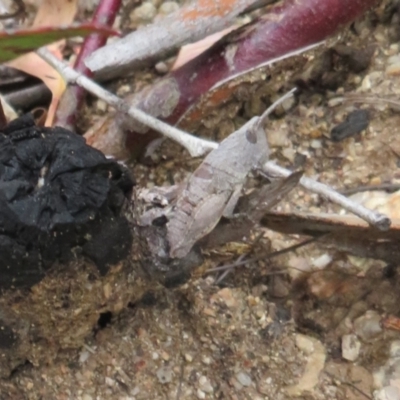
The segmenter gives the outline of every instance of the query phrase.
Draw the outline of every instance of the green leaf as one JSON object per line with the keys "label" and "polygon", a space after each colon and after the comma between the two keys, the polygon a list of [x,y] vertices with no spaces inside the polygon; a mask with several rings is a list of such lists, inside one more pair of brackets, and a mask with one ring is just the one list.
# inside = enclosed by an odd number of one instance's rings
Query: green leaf
{"label": "green leaf", "polygon": [[86,36],[94,33],[107,36],[114,35],[118,35],[118,32],[107,27],[90,23],[87,24],[75,25],[67,27],[42,27],[34,29],[21,30],[17,31],[4,31],[0,33],[0,62],[5,62],[24,54],[56,41],[67,38],[79,36]]}

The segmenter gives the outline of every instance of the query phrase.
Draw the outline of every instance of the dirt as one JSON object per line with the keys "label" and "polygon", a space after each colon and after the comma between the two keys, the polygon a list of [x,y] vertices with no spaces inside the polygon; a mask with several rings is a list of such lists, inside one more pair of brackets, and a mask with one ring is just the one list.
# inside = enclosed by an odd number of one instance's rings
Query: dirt
{"label": "dirt", "polygon": [[[296,237],[289,237],[258,228],[246,243],[226,245],[205,254],[205,263],[186,284],[173,289],[147,286],[144,294],[134,295],[128,307],[104,307],[96,329],[87,335],[85,345],[79,349],[65,349],[57,354],[41,354],[40,363],[25,362],[16,368],[9,378],[0,380],[0,399],[126,399],[335,399],[400,399],[400,301],[398,288],[400,277],[398,266],[355,257],[314,244],[275,258],[252,262],[237,268],[220,281],[220,274],[205,272],[210,268],[234,262],[242,254],[253,251],[252,256],[281,249],[300,240]],[[306,174],[338,189],[385,183],[399,183],[400,123],[399,104],[388,105],[384,98],[397,102],[400,92],[400,67],[397,1],[384,1],[381,5],[356,22],[352,28],[329,42],[329,48],[303,58],[301,63],[289,63],[279,67],[271,82],[265,78],[252,84],[244,83],[241,98],[238,94],[230,104],[215,112],[197,129],[200,135],[220,140],[253,115],[260,113],[290,81],[302,82],[303,90],[288,110],[278,111],[266,129],[274,160],[292,169],[301,168]],[[152,166],[138,164],[133,167],[139,185],[151,187],[180,181],[199,164],[199,160],[193,160],[176,145],[167,142],[155,152]],[[276,208],[287,211],[340,212],[339,208],[302,189],[297,189]],[[369,126],[361,132],[337,142],[330,140],[331,130],[346,120],[350,113],[359,109],[368,110]],[[390,195],[385,192],[365,192],[360,201],[384,210],[395,216],[398,209],[398,194]],[[129,286],[119,281],[114,272],[111,299],[118,298],[118,284],[125,291]],[[356,94],[364,101],[342,100],[349,94]],[[263,237],[253,250],[251,245],[258,233]]]}

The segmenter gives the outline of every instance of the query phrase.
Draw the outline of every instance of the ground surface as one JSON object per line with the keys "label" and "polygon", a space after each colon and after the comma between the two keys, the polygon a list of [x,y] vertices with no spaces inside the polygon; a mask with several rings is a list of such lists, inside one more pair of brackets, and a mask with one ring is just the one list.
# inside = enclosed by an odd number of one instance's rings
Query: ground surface
{"label": "ground surface", "polygon": [[[88,338],[83,349],[62,352],[55,363],[35,367],[28,363],[15,371],[10,378],[0,381],[0,398],[9,399],[194,399],[368,399],[400,399],[400,331],[395,330],[397,321],[388,322],[387,316],[400,316],[399,272],[396,265],[388,266],[381,262],[355,258],[314,245],[269,261],[265,260],[238,268],[217,285],[218,275],[198,274],[183,286],[175,289],[148,290],[143,298],[109,320],[105,317],[100,329]],[[390,109],[380,98],[398,100],[400,93],[400,66],[398,25],[400,15],[382,6],[354,25],[353,30],[337,40],[353,51],[372,55],[364,71],[356,72],[340,57],[334,56],[334,65],[322,71],[317,85],[308,87],[289,111],[271,122],[267,131],[274,158],[287,167],[303,169],[306,174],[338,188],[399,181],[398,163],[400,119],[396,105]],[[219,140],[232,131],[235,125],[259,112],[270,99],[271,87],[262,82],[246,88],[251,95],[242,101],[236,99],[198,129]],[[135,171],[140,185],[164,184],[175,179],[180,179],[197,164],[175,145],[167,144],[158,150],[158,163],[151,167],[136,165]],[[369,127],[358,135],[337,143],[329,141],[330,130],[356,109],[369,109]],[[340,211],[315,196],[298,189],[280,206],[282,210]],[[202,270],[235,261],[244,248],[237,245],[210,253]],[[263,231],[264,237],[257,249],[259,253],[270,245],[276,251],[298,240]],[[363,97],[373,97],[372,104],[344,103],[336,99],[348,93],[359,93]],[[390,204],[386,194],[369,193],[363,196],[370,202],[388,208]],[[305,72],[291,67],[277,75],[295,77]],[[391,197],[391,213],[396,211],[396,197]],[[323,80],[336,81],[329,90]],[[272,83],[273,90],[279,89],[280,83]]]}

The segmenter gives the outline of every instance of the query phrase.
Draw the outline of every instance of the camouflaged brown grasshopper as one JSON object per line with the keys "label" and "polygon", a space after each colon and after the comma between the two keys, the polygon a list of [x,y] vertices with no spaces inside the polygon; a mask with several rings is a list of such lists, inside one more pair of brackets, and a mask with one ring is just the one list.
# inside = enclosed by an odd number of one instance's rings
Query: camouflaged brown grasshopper
{"label": "camouflaged brown grasshopper", "polygon": [[167,225],[170,248],[170,257],[175,258],[182,258],[187,255],[195,243],[214,229],[222,216],[227,217],[232,216],[236,204],[240,196],[243,185],[249,173],[255,168],[259,168],[268,160],[269,150],[263,125],[267,117],[278,105],[291,96],[294,89],[269,107],[261,117],[254,117],[242,127],[222,141],[218,148],[209,153],[201,165],[197,168],[181,191],[173,208]]}

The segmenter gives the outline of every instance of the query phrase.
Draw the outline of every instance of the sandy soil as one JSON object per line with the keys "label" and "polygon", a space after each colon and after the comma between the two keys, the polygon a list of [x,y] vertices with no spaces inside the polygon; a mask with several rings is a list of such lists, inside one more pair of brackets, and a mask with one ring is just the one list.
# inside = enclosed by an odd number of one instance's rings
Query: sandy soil
{"label": "sandy soil", "polygon": [[[104,313],[99,325],[80,350],[65,350],[48,358],[56,360],[36,366],[28,361],[15,369],[10,377],[0,381],[0,399],[80,399],[84,400],[105,399],[131,400],[152,399],[338,399],[400,399],[400,302],[398,266],[350,256],[315,244],[270,260],[261,260],[236,269],[219,283],[217,274],[204,274],[208,268],[234,262],[249,246],[237,244],[217,249],[206,255],[206,264],[184,285],[174,289],[146,286],[145,294],[118,313]],[[288,88],[282,82],[303,81],[304,90],[287,111],[277,112],[267,129],[272,157],[287,167],[304,169],[305,173],[337,188],[348,188],[385,183],[399,183],[400,124],[399,103],[389,105],[383,99],[398,100],[400,92],[399,20],[398,1],[385,1],[379,7],[355,23],[350,30],[329,42],[329,50],[320,50],[316,59],[308,55],[301,63],[287,63],[270,73],[274,79],[243,85],[245,95],[211,114],[198,129],[198,134],[220,140],[251,116],[259,114],[274,98],[276,92]],[[176,145],[165,143],[157,152],[157,163],[151,166],[135,165],[134,170],[139,185],[148,186],[180,180],[198,164]],[[340,212],[338,208],[301,189],[297,189],[278,208],[285,211]],[[338,142],[330,141],[331,131],[354,110],[368,110],[369,126],[360,133]],[[298,241],[297,237],[287,237],[258,228],[263,237],[253,252],[256,256],[266,249],[278,250]],[[394,215],[398,208],[397,196],[382,192],[367,192],[357,198],[373,206],[377,205]],[[358,94],[365,102],[341,101],[347,94]],[[329,62],[321,63],[321,57],[329,57]]]}

